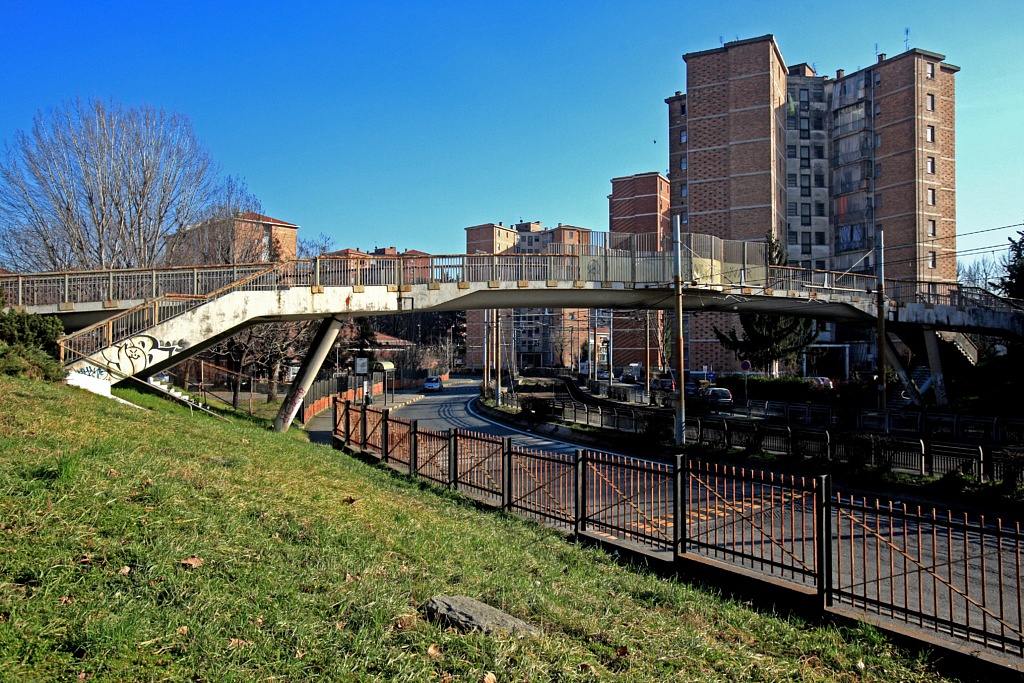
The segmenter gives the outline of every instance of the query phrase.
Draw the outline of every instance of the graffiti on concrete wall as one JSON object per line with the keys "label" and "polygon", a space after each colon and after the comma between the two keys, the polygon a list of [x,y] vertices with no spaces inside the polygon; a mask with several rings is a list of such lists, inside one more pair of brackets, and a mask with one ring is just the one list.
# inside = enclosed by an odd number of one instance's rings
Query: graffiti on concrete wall
{"label": "graffiti on concrete wall", "polygon": [[170,357],[185,345],[180,342],[161,341],[149,335],[139,335],[101,351],[101,357],[108,366],[130,376]]}

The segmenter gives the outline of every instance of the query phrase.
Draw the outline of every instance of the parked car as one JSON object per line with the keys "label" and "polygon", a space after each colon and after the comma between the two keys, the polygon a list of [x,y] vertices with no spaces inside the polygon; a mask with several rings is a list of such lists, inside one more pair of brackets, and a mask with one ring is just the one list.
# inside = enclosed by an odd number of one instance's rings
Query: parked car
{"label": "parked car", "polygon": [[807,377],[808,380],[826,389],[834,389],[834,383],[830,378],[826,377],[814,376],[816,377]]}
{"label": "parked car", "polygon": [[713,410],[731,409],[734,403],[731,391],[722,387],[711,387],[703,397],[708,406]]}
{"label": "parked car", "polygon": [[606,380],[610,379],[610,375],[609,371],[605,370],[599,370],[597,373],[597,380]]}
{"label": "parked car", "polygon": [[637,378],[633,374],[629,372],[623,372],[620,378],[621,383],[631,384],[636,382]]}
{"label": "parked car", "polygon": [[673,379],[652,379],[650,386],[651,391],[657,391],[676,392],[676,385]]}
{"label": "parked car", "polygon": [[423,391],[443,392],[443,383],[440,377],[436,376],[427,376],[424,382]]}

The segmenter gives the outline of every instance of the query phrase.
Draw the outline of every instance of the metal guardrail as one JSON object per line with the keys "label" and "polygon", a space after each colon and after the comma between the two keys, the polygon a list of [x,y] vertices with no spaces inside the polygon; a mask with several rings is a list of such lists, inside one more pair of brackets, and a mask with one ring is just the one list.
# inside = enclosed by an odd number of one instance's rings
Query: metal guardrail
{"label": "metal guardrail", "polygon": [[[348,402],[335,402],[335,440],[343,445],[380,458],[393,468],[463,492],[483,502],[577,535],[590,534],[619,547],[644,550],[680,564],[696,556],[726,572],[742,571],[763,574],[792,589],[817,593],[820,609],[868,619],[877,615],[915,630],[923,639],[930,633],[1007,656],[1017,665],[1024,664],[1024,575],[1021,570],[1024,542],[1020,523],[956,511],[924,510],[893,501],[867,501],[833,490],[829,475],[811,478],[685,460],[681,455],[666,463],[579,449],[570,455],[513,448],[509,439],[457,430],[442,432],[419,430],[415,421],[394,420],[387,411]],[[380,439],[395,430],[401,436]]]}

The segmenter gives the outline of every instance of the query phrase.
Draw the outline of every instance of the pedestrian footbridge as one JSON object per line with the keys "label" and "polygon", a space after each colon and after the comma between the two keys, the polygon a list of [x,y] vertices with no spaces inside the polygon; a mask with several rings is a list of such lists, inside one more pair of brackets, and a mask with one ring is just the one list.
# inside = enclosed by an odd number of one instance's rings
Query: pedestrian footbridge
{"label": "pedestrian footbridge", "polygon": [[[117,383],[128,377],[149,377],[248,327],[259,323],[319,319],[326,325],[345,317],[429,311],[543,307],[558,308],[672,309],[675,305],[673,254],[662,251],[580,248],[571,253],[319,257],[267,264],[94,271],[0,276],[0,294],[6,307],[61,317],[70,332],[60,341],[66,369]],[[767,265],[763,261],[734,258],[688,249],[681,263],[682,305],[688,312],[758,312],[873,325],[876,319],[876,280],[870,276]],[[890,326],[912,325],[954,333],[972,332],[1024,338],[1024,312],[1018,303],[978,289],[949,284],[924,286],[915,282],[886,282],[885,316]]]}

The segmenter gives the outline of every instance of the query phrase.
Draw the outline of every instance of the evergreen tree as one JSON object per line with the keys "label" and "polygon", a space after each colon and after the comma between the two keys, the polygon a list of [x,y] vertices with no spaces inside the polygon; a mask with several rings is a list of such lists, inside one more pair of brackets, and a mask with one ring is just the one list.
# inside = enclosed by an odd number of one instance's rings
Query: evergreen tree
{"label": "evergreen tree", "polygon": [[[770,370],[775,362],[796,358],[801,351],[814,342],[817,337],[814,321],[808,318],[756,313],[744,313],[738,315],[743,334],[740,338],[734,328],[725,333],[716,326],[713,330],[721,344],[735,353],[738,358],[748,360],[755,368],[766,371]],[[786,265],[788,258],[786,249],[769,230],[766,236],[768,260],[771,265]]]}
{"label": "evergreen tree", "polygon": [[1018,239],[1008,238],[1010,243],[1009,252],[1006,256],[1004,266],[1007,273],[998,279],[997,285],[1002,294],[1008,297],[1018,299],[1024,299],[1024,232],[1018,230]]}

